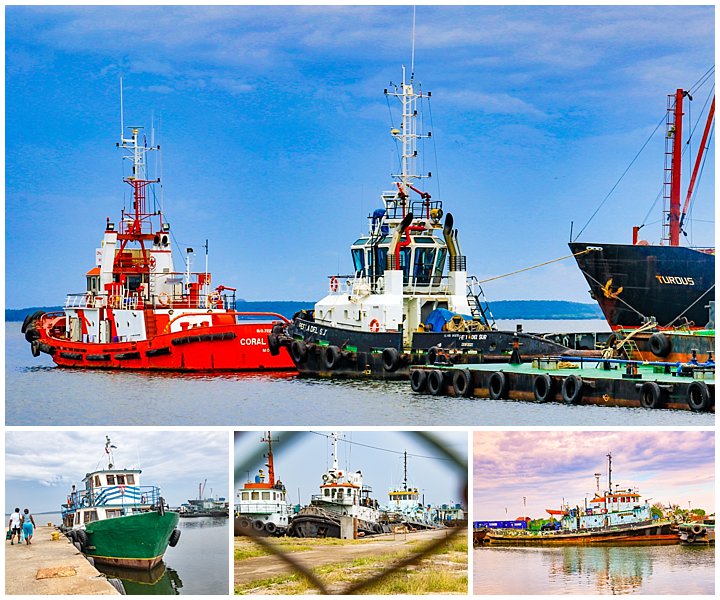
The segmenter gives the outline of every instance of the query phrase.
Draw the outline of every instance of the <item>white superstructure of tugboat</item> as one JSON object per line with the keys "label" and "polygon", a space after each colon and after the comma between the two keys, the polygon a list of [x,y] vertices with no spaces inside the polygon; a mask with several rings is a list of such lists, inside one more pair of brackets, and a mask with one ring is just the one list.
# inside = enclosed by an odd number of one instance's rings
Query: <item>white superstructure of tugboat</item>
{"label": "white superstructure of tugboat", "polygon": [[288,534],[297,537],[328,538],[352,538],[390,531],[381,521],[381,512],[377,501],[371,497],[372,489],[363,483],[363,476],[361,470],[347,473],[339,468],[337,456],[338,433],[333,432],[331,436],[332,446],[332,467],[323,474],[320,494],[312,496],[310,505],[302,508],[291,522]]}
{"label": "white superstructure of tugboat", "polygon": [[267,476],[263,469],[259,469],[252,482],[248,481],[238,490],[235,501],[235,522],[234,527],[235,535],[274,536],[284,535],[288,528],[292,515],[291,508],[287,501],[286,489],[282,481],[275,479],[275,474],[271,432],[269,430],[261,442],[268,444],[267,464]]}
{"label": "white superstructure of tugboat", "polygon": [[516,340],[524,357],[564,353],[567,347],[521,332],[495,331],[492,315],[476,278],[467,276],[466,257],[462,254],[452,214],[443,214],[443,203],[418,187],[432,173],[420,174],[417,169],[418,140],[432,136],[418,131],[419,102],[429,100],[431,93],[423,93],[412,74],[408,82],[403,66],[402,83],[384,91],[386,95],[399,99],[402,109],[401,124],[390,132],[399,147],[401,171],[393,176],[393,188],[381,194],[382,206],[369,216],[369,233],[352,243],[353,275],[329,277],[329,294],[315,304],[314,311],[300,311],[285,329],[275,328],[267,340],[271,353],[280,352],[282,347],[289,353],[301,374],[393,378],[408,378],[410,365],[451,358],[455,362],[479,362],[483,360],[509,360]]}

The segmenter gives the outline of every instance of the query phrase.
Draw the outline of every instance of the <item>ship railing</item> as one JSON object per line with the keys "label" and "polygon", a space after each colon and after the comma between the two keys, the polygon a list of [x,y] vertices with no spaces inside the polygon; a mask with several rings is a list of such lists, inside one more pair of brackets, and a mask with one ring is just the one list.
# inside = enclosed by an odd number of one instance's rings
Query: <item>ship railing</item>
{"label": "ship railing", "polygon": [[234,291],[230,292],[219,292],[215,289],[206,294],[189,295],[182,293],[179,294],[163,292],[151,295],[149,304],[156,309],[177,309],[228,310],[234,310],[236,302]]}
{"label": "ship railing", "polygon": [[332,496],[316,495],[311,495],[311,504],[345,504],[350,505],[354,503],[352,496],[343,494],[330,497]]}
{"label": "ship railing", "polygon": [[153,505],[157,504],[160,496],[160,489],[156,486],[118,485],[114,486],[104,486],[98,489],[75,491],[68,496],[67,503],[62,505],[63,513],[70,513],[82,508],[97,506],[132,506]]}
{"label": "ship railing", "polygon": [[236,513],[251,513],[268,514],[282,512],[287,512],[287,506],[279,502],[263,502],[251,501],[237,502],[237,500],[234,504]]}
{"label": "ship railing", "polygon": [[[359,298],[372,294],[381,294],[385,292],[384,276],[378,276],[374,280],[362,271],[353,276],[330,276],[330,293],[336,295],[347,295]],[[449,276],[430,275],[424,276],[403,277],[403,289],[405,294],[420,295],[433,295],[450,293]]]}
{"label": "ship railing", "polygon": [[82,309],[93,308],[101,308],[107,305],[107,296],[104,294],[98,294],[91,292],[82,292],[80,293],[73,293],[67,294],[64,308],[78,308]]}
{"label": "ship railing", "polygon": [[406,200],[404,209],[399,195],[392,196],[388,193],[384,193],[382,197],[386,206],[386,218],[396,220],[401,220],[408,212],[412,212],[414,218],[421,219],[429,219],[431,210],[442,210],[443,205],[441,200],[433,200],[415,199],[408,201]]}

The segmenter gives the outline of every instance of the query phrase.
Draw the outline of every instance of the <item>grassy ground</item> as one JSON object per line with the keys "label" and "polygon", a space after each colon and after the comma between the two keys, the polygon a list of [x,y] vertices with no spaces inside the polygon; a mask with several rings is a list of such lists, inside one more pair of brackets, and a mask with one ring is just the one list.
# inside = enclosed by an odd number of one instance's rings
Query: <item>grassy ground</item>
{"label": "grassy ground", "polygon": [[[369,594],[468,594],[468,548],[466,536],[461,535],[450,540],[429,556],[386,577],[359,592]],[[428,541],[409,540],[402,547],[360,558],[315,567],[311,571],[334,593],[341,593],[350,586],[377,576],[383,571],[427,547]],[[259,580],[235,587],[235,594],[311,594],[320,592],[300,574],[293,573]],[[284,551],[297,552],[313,548],[337,545],[358,544],[353,541],[309,539],[279,539],[272,541],[280,543]],[[239,547],[236,539],[236,561],[247,555]],[[253,544],[248,540],[241,542],[243,549],[248,543]]]}

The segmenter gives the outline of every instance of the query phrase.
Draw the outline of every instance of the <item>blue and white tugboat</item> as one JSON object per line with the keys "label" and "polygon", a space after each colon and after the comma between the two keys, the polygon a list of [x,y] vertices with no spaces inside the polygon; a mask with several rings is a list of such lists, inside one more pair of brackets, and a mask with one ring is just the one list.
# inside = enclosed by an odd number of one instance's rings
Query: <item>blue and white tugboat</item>
{"label": "blue and white tugboat", "polygon": [[443,203],[418,187],[431,173],[419,174],[417,170],[418,140],[432,136],[418,131],[419,104],[430,101],[431,93],[424,93],[411,74],[409,82],[403,66],[402,82],[384,93],[398,99],[402,107],[401,127],[390,130],[400,149],[400,173],[393,175],[393,188],[381,194],[382,206],[369,215],[369,232],[350,245],[354,271],[348,276],[333,275],[329,279],[329,293],[315,304],[314,309],[299,311],[289,325],[277,324],[268,338],[270,353],[288,352],[301,374],[308,375],[407,379],[410,374],[409,366],[447,360],[462,363],[474,363],[491,360],[508,361],[516,346],[525,358],[569,352],[567,347],[521,331],[498,331],[477,279],[467,274],[466,257],[462,254],[452,213],[444,214]]}

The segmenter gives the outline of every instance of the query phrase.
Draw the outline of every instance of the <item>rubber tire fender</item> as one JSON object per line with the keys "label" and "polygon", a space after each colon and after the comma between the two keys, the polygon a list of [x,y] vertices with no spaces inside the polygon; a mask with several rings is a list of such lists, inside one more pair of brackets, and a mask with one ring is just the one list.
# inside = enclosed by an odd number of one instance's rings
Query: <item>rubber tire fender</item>
{"label": "rubber tire fender", "polygon": [[277,531],[277,527],[275,523],[270,521],[268,521],[265,525],[264,527],[267,533],[272,535],[273,534]]}
{"label": "rubber tire fender", "polygon": [[441,370],[436,369],[429,372],[427,379],[427,387],[429,392],[434,396],[438,396],[443,394],[446,388],[445,375]]}
{"label": "rubber tire fender", "polygon": [[410,382],[412,391],[418,393],[423,393],[425,390],[427,382],[427,372],[423,369],[415,369],[411,371],[410,378]]}
{"label": "rubber tire fender", "polygon": [[89,544],[89,537],[88,532],[82,529],[78,529],[76,532],[75,541],[79,543],[83,548]]}
{"label": "rubber tire fender", "polygon": [[554,387],[552,378],[549,374],[545,373],[536,376],[533,380],[532,388],[535,399],[536,402],[543,403],[553,399],[554,393]]}
{"label": "rubber tire fender", "polygon": [[687,392],[687,402],[690,408],[695,412],[703,412],[709,410],[711,403],[711,395],[708,385],[703,381],[693,381],[688,385]]}
{"label": "rubber tire fender", "polygon": [[280,345],[278,337],[274,333],[270,333],[267,337],[269,351],[272,356],[278,356],[280,352]]}
{"label": "rubber tire fender", "polygon": [[40,353],[40,341],[37,339],[31,341],[30,346],[31,344],[31,353],[33,357],[39,357]]}
{"label": "rubber tire fender", "polygon": [[331,345],[324,348],[322,356],[323,360],[323,364],[327,370],[332,370],[336,369],[339,365],[341,360],[341,354],[340,350],[337,346]]}
{"label": "rubber tire fender", "polygon": [[399,368],[401,361],[400,353],[396,348],[392,347],[388,347],[383,350],[382,355],[382,360],[384,369],[388,372],[395,372]]}
{"label": "rubber tire fender", "polygon": [[43,311],[37,311],[27,315],[25,318],[21,327],[21,333],[25,333],[31,323],[46,313]]}
{"label": "rubber tire fender", "polygon": [[583,381],[581,377],[572,374],[563,380],[561,391],[563,400],[565,403],[570,405],[579,403],[583,396]]}
{"label": "rubber tire fender", "polygon": [[454,394],[457,397],[472,397],[474,390],[474,386],[471,372],[467,369],[456,369],[453,374],[452,379]]}
{"label": "rubber tire fender", "polygon": [[179,529],[175,528],[171,533],[169,537],[168,544],[171,547],[175,547],[177,544],[181,536],[181,532]]}
{"label": "rubber tire fender", "polygon": [[430,365],[434,365],[437,359],[438,354],[439,350],[438,346],[433,346],[429,348],[426,354],[426,364]]}
{"label": "rubber tire fender", "polygon": [[670,353],[672,346],[671,342],[667,335],[661,332],[656,332],[651,335],[648,341],[648,349],[656,356],[662,358],[666,357]]}
{"label": "rubber tire fender", "polygon": [[490,377],[488,383],[488,389],[490,398],[494,400],[503,399],[507,399],[509,390],[509,381],[505,373],[501,371],[496,371]]}
{"label": "rubber tire fender", "polygon": [[31,342],[40,338],[41,336],[40,332],[37,329],[33,328],[28,328],[25,333],[25,337],[26,341]]}
{"label": "rubber tire fender", "polygon": [[238,520],[239,527],[243,529],[247,529],[252,526],[251,525],[251,520],[245,517],[243,517]]}
{"label": "rubber tire fender", "polygon": [[704,531],[703,527],[698,524],[696,524],[692,526],[691,530],[692,534],[696,535],[700,535],[705,532]]}
{"label": "rubber tire fender", "polygon": [[290,347],[290,351],[291,357],[296,364],[302,364],[306,362],[308,353],[307,348],[307,344],[302,340],[293,340],[293,341]]}
{"label": "rubber tire fender", "polygon": [[640,405],[644,408],[654,409],[657,408],[662,408],[664,401],[664,395],[663,391],[657,383],[652,381],[649,381],[642,384],[640,391]]}
{"label": "rubber tire fender", "polygon": [[76,541],[74,542],[73,543],[74,547],[80,552],[82,553],[82,545],[80,544],[81,543]]}
{"label": "rubber tire fender", "polygon": [[265,529],[265,524],[260,520],[254,520],[252,523],[252,528],[257,532],[263,531],[264,527]]}

